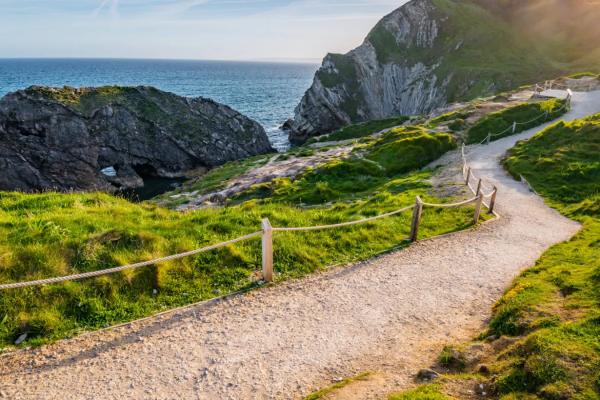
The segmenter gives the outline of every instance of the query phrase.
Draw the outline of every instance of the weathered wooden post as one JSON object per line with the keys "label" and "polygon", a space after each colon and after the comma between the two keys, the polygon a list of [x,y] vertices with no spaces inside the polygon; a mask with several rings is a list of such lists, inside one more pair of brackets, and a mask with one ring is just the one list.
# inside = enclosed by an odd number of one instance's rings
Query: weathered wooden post
{"label": "weathered wooden post", "polygon": [[487,141],[486,140],[487,144],[488,145],[489,145],[491,141],[491,132],[488,132]]}
{"label": "weathered wooden post", "polygon": [[512,133],[515,134],[516,132],[517,127],[517,123],[518,122],[514,121],[512,129]]}
{"label": "weathered wooden post", "polygon": [[497,188],[498,187],[494,186],[492,195],[490,200],[488,213],[491,214],[493,214],[496,200],[497,192]]}
{"label": "weathered wooden post", "polygon": [[269,220],[266,218],[262,220],[262,254],[263,280],[269,282],[273,282],[273,230]]}
{"label": "weathered wooden post", "polygon": [[476,192],[476,196],[479,196],[481,193],[482,183],[482,179],[479,179],[477,188]]}
{"label": "weathered wooden post", "polygon": [[471,175],[471,167],[468,167],[467,169],[466,184],[468,187],[470,179]]}
{"label": "weathered wooden post", "polygon": [[475,204],[475,208],[473,224],[477,224],[479,221],[480,214],[481,212],[481,208],[483,200],[483,195],[481,194],[479,194],[477,198],[477,200]]}
{"label": "weathered wooden post", "polygon": [[410,241],[415,243],[418,239],[418,234],[422,213],[423,208],[423,204],[419,196],[417,196],[415,206],[413,211],[413,215],[411,227]]}

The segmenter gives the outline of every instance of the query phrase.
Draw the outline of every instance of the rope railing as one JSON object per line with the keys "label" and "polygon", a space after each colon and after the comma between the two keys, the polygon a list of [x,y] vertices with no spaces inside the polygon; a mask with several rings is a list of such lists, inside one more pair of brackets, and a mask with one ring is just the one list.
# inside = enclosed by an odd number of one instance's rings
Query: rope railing
{"label": "rope railing", "polygon": [[[489,144],[491,142],[492,138],[502,136],[512,130],[512,133],[515,134],[518,126],[530,124],[544,117],[546,120],[550,115],[550,111],[547,110],[538,116],[528,121],[521,122],[515,121],[508,127],[504,130],[500,132],[493,134],[488,131],[488,135],[480,142],[476,144],[481,145],[485,143]],[[552,112],[555,113],[561,112],[564,110],[569,110],[571,107],[573,92],[567,88],[567,95],[566,100],[564,105]],[[538,86],[536,83],[536,91]]]}
{"label": "rope railing", "polygon": [[[466,146],[463,142],[461,149],[461,156],[463,165],[462,170],[463,178],[465,178],[465,182],[470,191],[477,196],[479,196],[483,199],[485,198],[489,198],[489,203],[482,202],[487,207],[490,214],[495,214],[494,210],[498,191],[496,186],[492,184],[488,183],[484,180],[480,178],[476,178],[467,162],[467,155],[465,150]],[[483,193],[482,189],[484,185],[493,188],[491,192],[487,194]],[[479,182],[476,189],[471,184],[471,180]]]}
{"label": "rope railing", "polygon": [[262,234],[261,230],[253,233],[246,235],[227,241],[186,252],[159,258],[157,259],[130,264],[112,268],[59,277],[31,281],[5,284],[0,284],[0,290],[12,289],[49,284],[78,280],[106,275],[128,270],[132,270],[147,266],[187,257],[223,247],[260,236]]}
{"label": "rope railing", "polygon": [[328,225],[324,225],[308,227],[285,227],[271,228],[275,232],[284,232],[311,231],[320,230],[331,229],[355,225],[361,224],[377,220],[396,215],[412,209],[416,206],[412,205],[398,210],[376,216],[353,221]]}
{"label": "rope railing", "polygon": [[[456,203],[445,203],[439,204],[423,202],[418,195],[414,205],[408,206],[389,212],[371,217],[334,224],[303,227],[272,227],[269,219],[263,219],[261,230],[226,241],[185,252],[141,262],[105,269],[58,277],[13,283],[0,284],[0,290],[5,290],[45,285],[97,277],[158,264],[191,256],[221,248],[258,237],[262,237],[262,255],[263,281],[273,282],[273,234],[277,232],[288,232],[311,231],[340,228],[362,224],[397,215],[413,209],[413,214],[409,240],[413,242],[418,241],[418,232],[422,214],[424,208],[454,208],[475,203],[475,212],[473,220],[474,224],[478,224],[482,205],[487,206],[489,214],[493,214],[497,189],[494,185],[492,193],[486,195],[482,191],[483,180],[479,178],[477,190],[473,188],[470,183],[472,172],[466,160],[465,148],[464,143],[461,150],[463,165],[463,177],[466,173],[466,185],[473,193],[475,197]],[[489,204],[484,203],[484,198],[491,198]]]}
{"label": "rope railing", "polygon": [[[538,120],[543,117],[547,119],[550,115],[550,112],[547,110],[541,114],[534,118],[528,121],[523,122],[513,121],[512,125],[507,128],[501,132],[495,133],[488,132],[487,136],[483,140],[476,144],[481,145],[485,143],[489,144],[494,137],[502,136],[508,132],[512,130],[513,134],[517,132],[517,126],[522,125],[527,125]],[[555,114],[564,110],[569,110],[571,107],[571,101],[573,97],[573,93],[571,89],[567,89],[567,97],[565,103],[558,109],[553,111]]]}
{"label": "rope railing", "polygon": [[439,203],[441,204],[429,203],[424,202],[421,204],[425,207],[440,208],[455,208],[476,202],[479,198],[477,196],[470,199],[461,202],[455,203]]}

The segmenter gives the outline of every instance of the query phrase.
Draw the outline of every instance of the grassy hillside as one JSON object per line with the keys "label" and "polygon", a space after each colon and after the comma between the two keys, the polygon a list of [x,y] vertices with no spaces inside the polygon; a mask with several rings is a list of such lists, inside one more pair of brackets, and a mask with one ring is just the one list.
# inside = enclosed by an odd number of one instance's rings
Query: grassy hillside
{"label": "grassy hillside", "polygon": [[522,275],[494,309],[494,317],[490,325],[491,333],[509,335],[521,335],[521,339],[506,353],[507,357],[498,364],[499,376],[496,383],[499,393],[529,392],[545,398],[564,398],[587,399],[600,397],[600,156],[600,114],[590,118],[566,124],[559,123],[533,138],[529,142],[518,144],[510,153],[505,165],[512,174],[525,176],[540,194],[554,207],[567,216],[581,222],[584,228],[573,240],[556,246],[546,252],[534,267]]}
{"label": "grassy hillside", "polygon": [[[466,141],[468,144],[479,143],[487,137],[488,133],[495,135],[505,131],[504,134],[492,137],[492,141],[533,128],[559,117],[567,112],[566,101],[557,99],[551,99],[546,101],[526,103],[489,114],[480,120],[467,131],[467,137]],[[514,122],[518,122],[514,134],[511,128]]]}
{"label": "grassy hillside", "polygon": [[390,187],[397,185],[409,187],[413,184],[409,180],[401,183],[393,178],[399,175],[419,168],[438,158],[447,151],[456,147],[454,140],[450,135],[444,133],[432,134],[420,127],[405,127],[391,130],[378,138],[370,137],[363,139],[362,143],[348,158],[332,161],[317,168],[309,170],[295,179],[283,178],[255,186],[254,188],[239,195],[236,200],[265,199],[270,202],[318,204],[335,201],[350,201],[357,198],[368,197],[379,187]]}
{"label": "grassy hillside", "polygon": [[[430,192],[431,171],[413,172],[456,145],[447,134],[435,135],[413,128],[395,132],[378,139],[367,139],[354,155],[308,172],[295,181],[276,181],[271,188],[255,188],[227,207],[179,213],[148,204],[135,204],[106,194],[40,194],[0,193],[0,283],[15,282],[96,270],[185,251],[259,230],[261,218],[268,217],[274,226],[308,226],[341,222],[375,215],[413,204],[416,195],[435,201],[448,201],[434,198]],[[26,332],[29,339],[22,345],[34,345],[71,335],[83,330],[95,329],[149,315],[155,312],[255,286],[261,265],[259,240],[253,240],[216,251],[164,264],[83,281],[0,292],[0,348],[11,345],[18,336]],[[329,265],[364,259],[380,252],[407,244],[411,214],[407,213],[376,222],[342,229],[318,232],[277,234],[275,238],[275,267],[279,279],[301,276]],[[467,207],[454,210],[429,210],[424,213],[422,235],[429,236],[469,226],[473,210]],[[299,204],[309,202],[313,207],[305,208]]]}
{"label": "grassy hillside", "polygon": [[[389,399],[446,399],[446,388],[481,383],[491,397],[505,400],[520,399],[600,399],[600,114],[590,118],[569,123],[559,122],[526,142],[521,142],[510,151],[504,165],[515,176],[523,175],[549,204],[566,216],[582,223],[583,228],[572,240],[552,247],[533,266],[516,279],[511,287],[494,307],[488,331],[481,335],[488,343],[483,345],[486,353],[483,357],[484,371],[479,364],[468,364],[470,343],[446,348],[440,357],[440,364],[452,372],[441,379],[438,385],[428,386],[399,395],[392,395]],[[475,348],[482,348],[482,343],[474,343]],[[432,395],[421,396],[428,390]]]}
{"label": "grassy hillside", "polygon": [[319,142],[338,141],[361,138],[378,132],[390,128],[401,125],[410,119],[407,117],[395,117],[397,118],[392,118],[380,120],[375,120],[357,124],[351,125],[334,132],[314,138],[308,141],[309,144]]}
{"label": "grassy hillside", "polygon": [[325,134],[348,124],[389,117],[399,114],[420,114],[429,112],[446,104],[488,96],[564,75],[587,70],[598,73],[600,69],[600,29],[597,22],[600,17],[600,8],[595,0],[411,0],[381,19],[370,32],[361,46],[346,54],[328,54],[316,75],[314,84],[305,94],[292,124],[291,138],[302,144],[307,137]]}
{"label": "grassy hillside", "polygon": [[597,44],[600,40],[600,27],[597,22],[600,8],[597,0],[474,0],[478,3],[489,9],[494,13],[501,16],[518,30],[522,36],[534,40],[545,53],[550,54],[556,63],[566,65],[587,64],[589,69],[591,66],[600,67],[600,61]]}
{"label": "grassy hillside", "polygon": [[[474,1],[431,0],[436,10],[431,17],[437,21],[438,37],[431,47],[399,45],[394,35],[390,30],[385,18],[369,33],[367,40],[375,48],[378,60],[382,64],[414,65],[420,63],[433,69],[438,87],[442,85],[448,102],[467,100],[516,88],[521,85],[553,77],[571,68],[553,61],[551,53],[540,47],[538,38],[523,35],[516,29],[512,21]],[[353,77],[347,76],[344,81],[351,82]]]}

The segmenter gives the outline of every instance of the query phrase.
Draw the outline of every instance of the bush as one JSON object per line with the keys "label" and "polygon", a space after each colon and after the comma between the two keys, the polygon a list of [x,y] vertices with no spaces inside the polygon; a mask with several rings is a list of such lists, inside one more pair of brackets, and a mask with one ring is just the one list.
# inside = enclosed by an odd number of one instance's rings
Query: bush
{"label": "bush", "polygon": [[408,128],[399,128],[386,133],[378,140],[367,146],[365,158],[376,162],[383,167],[388,175],[406,172],[422,167],[435,160],[448,151],[456,147],[456,143],[450,135],[441,133],[433,134],[422,129]]}

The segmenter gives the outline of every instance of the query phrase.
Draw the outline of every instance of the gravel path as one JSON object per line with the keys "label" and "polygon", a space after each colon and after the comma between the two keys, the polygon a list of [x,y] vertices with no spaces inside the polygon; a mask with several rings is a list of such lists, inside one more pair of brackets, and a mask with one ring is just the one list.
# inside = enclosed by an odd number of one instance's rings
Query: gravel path
{"label": "gravel path", "polygon": [[[329,383],[334,379],[367,370],[381,371],[387,377],[360,398],[378,398],[387,390],[408,383],[415,370],[432,361],[434,354],[444,342],[468,338],[483,325],[493,303],[519,271],[529,266],[552,244],[569,239],[580,227],[549,208],[523,185],[509,178],[497,161],[516,141],[531,136],[535,130],[472,149],[470,158],[476,174],[486,177],[499,187],[498,209],[502,219],[471,230],[421,242],[409,248],[349,267],[341,268],[245,294],[205,303],[114,329],[89,334],[34,350],[12,353],[0,358],[0,395],[12,399],[243,399],[295,399]],[[574,110],[564,118],[572,119],[600,111],[600,93],[575,94]]]}

